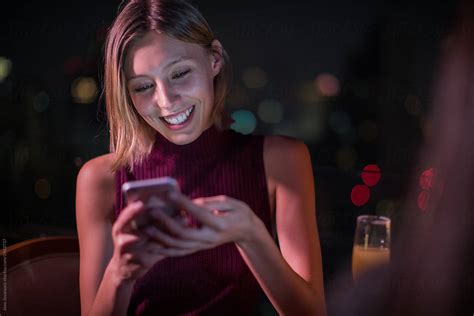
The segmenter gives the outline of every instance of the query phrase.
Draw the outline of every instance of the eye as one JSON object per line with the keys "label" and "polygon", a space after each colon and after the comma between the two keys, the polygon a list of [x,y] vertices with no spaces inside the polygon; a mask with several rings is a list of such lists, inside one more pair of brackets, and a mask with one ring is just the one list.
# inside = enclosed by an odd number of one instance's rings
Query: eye
{"label": "eye", "polygon": [[178,79],[184,77],[188,72],[189,74],[190,70],[184,70],[186,71],[182,71],[177,73],[172,76],[172,79]]}
{"label": "eye", "polygon": [[142,92],[152,87],[154,85],[150,84],[147,84],[147,85],[140,87],[134,89],[135,92]]}

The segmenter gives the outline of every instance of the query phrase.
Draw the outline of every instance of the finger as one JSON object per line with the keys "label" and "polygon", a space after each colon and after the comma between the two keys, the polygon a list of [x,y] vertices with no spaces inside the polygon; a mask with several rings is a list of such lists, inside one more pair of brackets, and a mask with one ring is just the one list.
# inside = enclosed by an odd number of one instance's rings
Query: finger
{"label": "finger", "polygon": [[[123,231],[127,231],[129,232],[133,230],[130,222],[144,212],[145,209],[143,204],[141,201],[137,201],[130,204],[125,208],[123,210],[118,217],[115,222],[113,226],[113,232],[115,235]],[[128,230],[126,228],[127,226]]]}
{"label": "finger", "polygon": [[119,248],[121,253],[127,252],[135,249],[141,245],[145,243],[142,237],[138,235],[134,234],[120,234],[116,237],[115,242],[116,246]]}
{"label": "finger", "polygon": [[153,218],[157,219],[167,232],[181,239],[193,240],[208,243],[215,243],[215,237],[212,230],[208,226],[203,226],[200,228],[194,228],[188,227],[179,222],[177,218],[172,218],[162,212],[158,211],[153,211],[149,213]]}
{"label": "finger", "polygon": [[183,249],[169,248],[165,248],[160,250],[159,249],[159,253],[164,256],[169,257],[178,257],[188,255],[196,252],[202,249]]}
{"label": "finger", "polygon": [[220,212],[225,212],[240,209],[246,205],[243,202],[227,196],[221,195],[220,196],[208,197],[204,198],[200,198],[193,200],[193,202],[208,209],[212,211],[216,210]]}
{"label": "finger", "polygon": [[218,219],[218,217],[214,216],[205,208],[197,204],[186,196],[179,192],[172,192],[169,196],[171,202],[175,204],[178,207],[184,209],[198,219],[202,223],[207,225],[215,229],[221,229],[221,224]]}
{"label": "finger", "polygon": [[183,249],[187,249],[198,248],[202,247],[202,242],[189,240],[184,240],[173,237],[152,226],[148,226],[146,230],[147,235],[152,239],[166,247],[171,247]]}

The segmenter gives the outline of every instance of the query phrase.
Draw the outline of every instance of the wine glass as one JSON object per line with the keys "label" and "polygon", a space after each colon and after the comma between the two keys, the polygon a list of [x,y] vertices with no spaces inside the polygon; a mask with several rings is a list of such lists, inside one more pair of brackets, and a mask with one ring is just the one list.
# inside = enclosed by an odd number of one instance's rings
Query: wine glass
{"label": "wine glass", "polygon": [[352,274],[354,280],[358,279],[364,273],[380,265],[388,264],[390,259],[390,226],[391,222],[389,218],[381,216],[369,215],[361,215],[357,217],[357,222],[354,240],[352,262]]}

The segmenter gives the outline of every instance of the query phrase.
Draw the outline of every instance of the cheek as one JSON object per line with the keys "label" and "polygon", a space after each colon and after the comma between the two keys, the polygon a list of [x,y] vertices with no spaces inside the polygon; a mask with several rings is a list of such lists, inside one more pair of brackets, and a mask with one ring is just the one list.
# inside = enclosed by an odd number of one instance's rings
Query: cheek
{"label": "cheek", "polygon": [[136,97],[132,97],[133,106],[140,115],[145,115],[149,114],[150,110],[150,106],[146,105],[149,103],[146,99],[147,98],[140,97],[134,96]]}
{"label": "cheek", "polygon": [[194,76],[190,80],[183,84],[182,89],[183,93],[189,95],[193,95],[198,98],[207,100],[213,96],[213,79],[206,74],[199,73]]}

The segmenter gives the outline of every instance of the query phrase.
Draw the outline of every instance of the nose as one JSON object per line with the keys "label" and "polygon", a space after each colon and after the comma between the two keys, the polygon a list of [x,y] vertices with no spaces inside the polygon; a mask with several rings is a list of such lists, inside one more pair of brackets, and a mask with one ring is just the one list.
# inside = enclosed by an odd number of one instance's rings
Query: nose
{"label": "nose", "polygon": [[162,109],[169,110],[173,109],[179,99],[179,94],[177,93],[176,92],[174,88],[165,82],[156,82],[155,98],[158,106]]}

